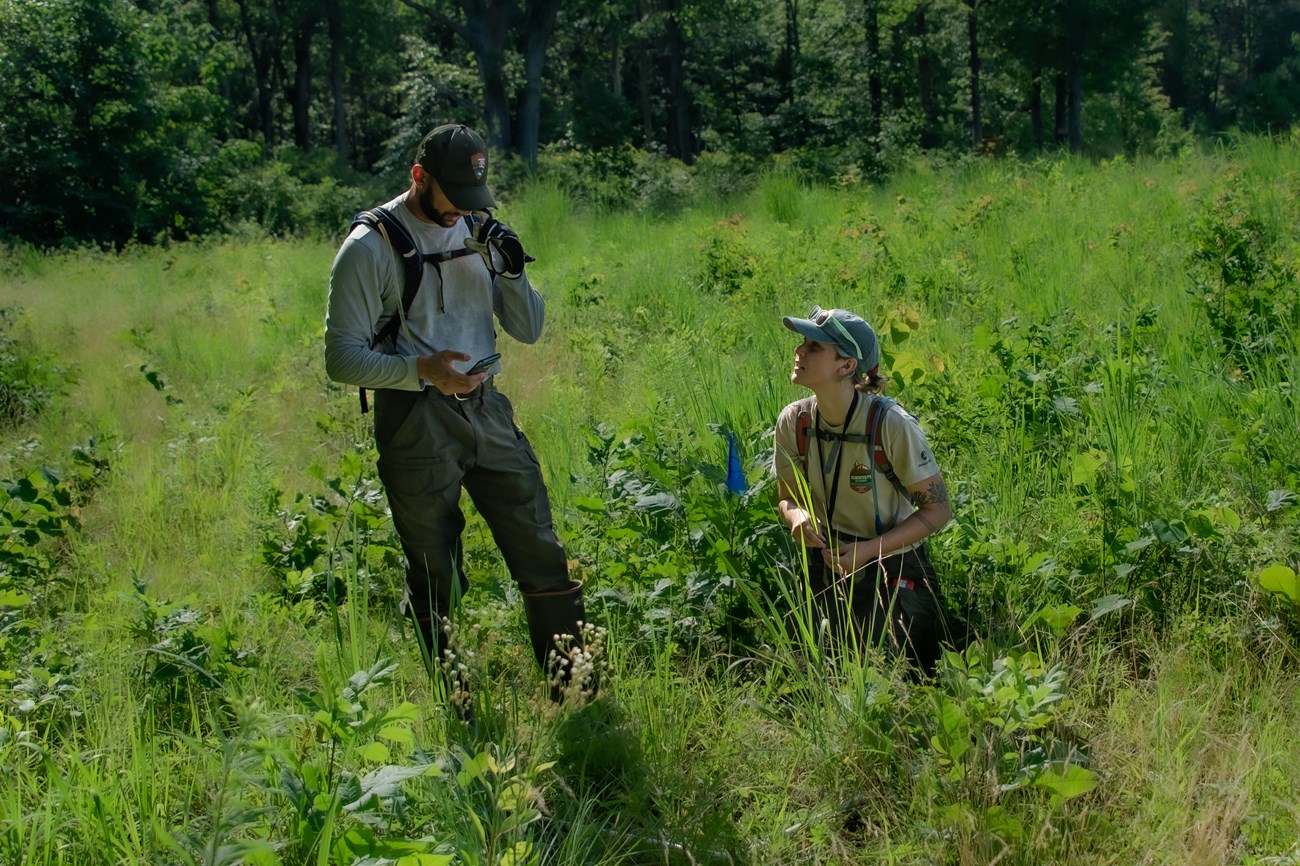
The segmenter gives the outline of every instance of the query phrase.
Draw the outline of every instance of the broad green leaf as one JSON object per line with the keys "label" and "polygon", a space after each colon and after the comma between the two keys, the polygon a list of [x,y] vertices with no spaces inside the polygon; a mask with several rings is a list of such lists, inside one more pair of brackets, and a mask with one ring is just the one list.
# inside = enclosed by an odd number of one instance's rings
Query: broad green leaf
{"label": "broad green leaf", "polygon": [[1271,593],[1285,597],[1296,603],[1300,603],[1300,583],[1298,583],[1296,572],[1288,566],[1282,565],[1272,565],[1262,570],[1258,578],[1261,588]]}
{"label": "broad green leaf", "polygon": [[902,351],[897,354],[890,368],[890,374],[896,379],[909,385],[917,385],[923,383],[928,376],[922,356],[909,351]]}
{"label": "broad green leaf", "polygon": [[606,508],[605,503],[602,499],[592,496],[577,496],[570,500],[571,504],[580,511],[594,515],[604,515]]}
{"label": "broad green leaf", "polygon": [[1236,511],[1229,507],[1220,505],[1207,509],[1213,518],[1218,526],[1230,533],[1234,533],[1241,529],[1242,519]]}
{"label": "broad green leaf", "polygon": [[528,787],[516,779],[504,786],[498,794],[496,800],[496,805],[499,810],[507,812],[517,810],[526,803],[528,796]]}
{"label": "broad green leaf", "polygon": [[1051,769],[1046,771],[1035,780],[1035,785],[1045,788],[1063,799],[1070,799],[1093,790],[1100,782],[1099,775],[1079,765],[1068,765],[1062,770]]}
{"label": "broad green leaf", "polygon": [[1106,455],[1098,449],[1091,449],[1074,455],[1071,462],[1071,483],[1075,486],[1091,487],[1095,484],[1097,474],[1106,461]]}
{"label": "broad green leaf", "polygon": [[1002,839],[1007,840],[1022,841],[1025,835],[1025,828],[1023,822],[1017,817],[1007,813],[1003,807],[994,805],[990,807],[984,815],[983,828],[988,832]]}
{"label": "broad green leaf", "polygon": [[454,862],[456,854],[440,854],[416,853],[403,856],[397,859],[396,866],[448,866]]}
{"label": "broad green leaf", "polygon": [[519,841],[511,849],[503,853],[499,859],[497,866],[531,866],[537,862],[537,858],[534,852],[532,843],[527,841]]}
{"label": "broad green leaf", "polygon": [[1040,552],[1028,558],[1024,563],[1021,570],[1023,576],[1028,576],[1045,567],[1050,568],[1056,564],[1048,552]]}
{"label": "broad green leaf", "polygon": [[335,841],[334,849],[340,860],[350,862],[373,851],[377,841],[375,834],[369,829],[365,827],[352,827]]}
{"label": "broad green leaf", "polygon": [[680,501],[670,493],[663,492],[652,494],[643,494],[636,496],[630,504],[631,509],[640,513],[653,514],[667,514],[678,513],[683,510]]}
{"label": "broad green leaf", "polygon": [[939,754],[955,762],[970,748],[969,728],[970,720],[960,703],[945,699],[940,699],[939,712],[940,732],[931,737],[931,745]]}
{"label": "broad green leaf", "polygon": [[383,722],[385,725],[399,721],[415,721],[419,719],[419,709],[412,702],[405,702],[388,711],[383,717]]}
{"label": "broad green leaf", "polygon": [[1186,544],[1190,536],[1182,520],[1167,521],[1161,518],[1151,520],[1150,527],[1158,539],[1167,546],[1177,549]]}
{"label": "broad green leaf", "polygon": [[1213,514],[1208,510],[1197,510],[1186,515],[1185,520],[1189,530],[1196,538],[1211,540],[1217,540],[1222,537],[1222,533],[1216,524]]}
{"label": "broad green leaf", "polygon": [[414,745],[414,736],[409,728],[399,725],[389,725],[382,728],[378,731],[378,736],[391,742],[409,746]]}
{"label": "broad green leaf", "polygon": [[0,608],[22,608],[27,606],[30,602],[30,598],[15,591],[6,589],[7,590],[0,590]]}
{"label": "broad green leaf", "polygon": [[1068,604],[1051,605],[1038,609],[1026,622],[1026,627],[1036,621],[1042,621],[1059,638],[1082,612],[1082,609],[1072,604]]}
{"label": "broad green leaf", "polygon": [[1089,615],[1089,620],[1093,621],[1102,616],[1132,605],[1134,600],[1116,594],[1112,594],[1094,600],[1092,610]]}
{"label": "broad green leaf", "polygon": [[388,761],[391,756],[391,750],[384,743],[375,741],[367,744],[360,749],[360,754],[363,760],[369,763],[382,763]]}

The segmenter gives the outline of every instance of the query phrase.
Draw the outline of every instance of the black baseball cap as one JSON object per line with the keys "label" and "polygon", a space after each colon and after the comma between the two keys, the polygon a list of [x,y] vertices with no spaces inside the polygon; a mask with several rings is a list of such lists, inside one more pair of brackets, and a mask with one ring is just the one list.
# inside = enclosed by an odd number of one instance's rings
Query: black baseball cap
{"label": "black baseball cap", "polygon": [[488,161],[486,141],[474,131],[462,124],[444,124],[433,129],[422,140],[417,153],[417,161],[436,180],[449,201],[459,210],[482,210],[498,206],[486,185]]}

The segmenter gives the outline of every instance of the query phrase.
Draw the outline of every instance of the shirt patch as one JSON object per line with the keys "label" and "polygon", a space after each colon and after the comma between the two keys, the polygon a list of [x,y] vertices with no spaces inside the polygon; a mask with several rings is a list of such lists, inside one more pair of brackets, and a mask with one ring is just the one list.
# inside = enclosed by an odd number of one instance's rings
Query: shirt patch
{"label": "shirt patch", "polygon": [[869,492],[872,488],[872,474],[870,468],[860,462],[855,462],[851,470],[850,477],[850,486],[852,490],[858,493],[864,493]]}

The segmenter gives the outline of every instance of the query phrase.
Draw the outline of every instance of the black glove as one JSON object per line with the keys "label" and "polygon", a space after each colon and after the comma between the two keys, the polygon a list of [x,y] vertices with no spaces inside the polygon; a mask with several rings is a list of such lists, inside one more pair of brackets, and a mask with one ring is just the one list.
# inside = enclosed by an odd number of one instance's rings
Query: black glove
{"label": "black glove", "polygon": [[522,275],[525,264],[536,260],[525,253],[517,234],[507,225],[490,216],[484,222],[475,224],[472,236],[464,241],[465,247],[480,254],[488,267],[493,273],[509,278],[516,278]]}

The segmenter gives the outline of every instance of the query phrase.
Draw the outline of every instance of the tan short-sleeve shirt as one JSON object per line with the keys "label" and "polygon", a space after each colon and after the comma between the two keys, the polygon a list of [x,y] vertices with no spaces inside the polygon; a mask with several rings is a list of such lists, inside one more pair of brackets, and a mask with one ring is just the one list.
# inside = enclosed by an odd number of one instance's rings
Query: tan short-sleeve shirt
{"label": "tan short-sleeve shirt", "polygon": [[[848,429],[829,425],[817,415],[815,395],[786,406],[778,417],[775,434],[774,469],[779,479],[793,492],[798,503],[817,517],[819,532],[825,533],[828,520],[828,501],[838,467],[839,479],[831,520],[835,531],[863,538],[876,537],[876,504],[886,532],[913,512],[911,501],[897,490],[882,471],[872,472],[872,461],[865,438],[872,405],[880,397],[863,394],[848,422]],[[939,472],[926,436],[914,418],[892,402],[880,425],[879,441],[901,485],[912,486]],[[833,454],[832,444],[815,434],[817,423],[825,433],[861,436],[864,442],[841,441],[839,456]],[[804,456],[799,456],[798,418],[806,412],[809,426]]]}

